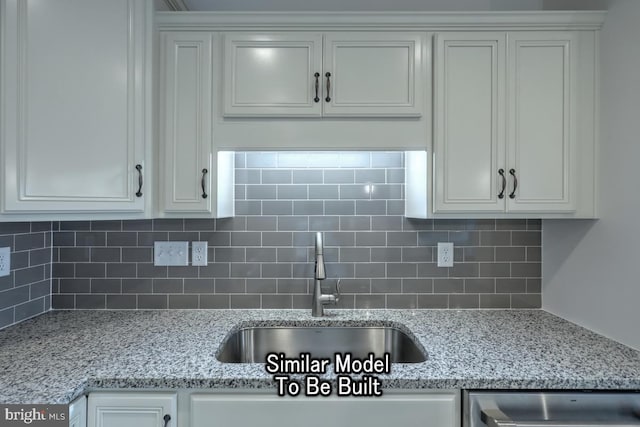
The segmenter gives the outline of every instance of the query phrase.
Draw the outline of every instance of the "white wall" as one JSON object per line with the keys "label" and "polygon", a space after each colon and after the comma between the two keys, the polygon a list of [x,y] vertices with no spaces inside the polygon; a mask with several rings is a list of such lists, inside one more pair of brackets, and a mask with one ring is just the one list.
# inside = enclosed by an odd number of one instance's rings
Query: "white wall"
{"label": "white wall", "polygon": [[640,69],[640,0],[611,0],[608,6],[609,11],[601,35],[601,99],[600,198],[601,213],[599,221],[543,221],[543,308],[637,349],[640,349]]}

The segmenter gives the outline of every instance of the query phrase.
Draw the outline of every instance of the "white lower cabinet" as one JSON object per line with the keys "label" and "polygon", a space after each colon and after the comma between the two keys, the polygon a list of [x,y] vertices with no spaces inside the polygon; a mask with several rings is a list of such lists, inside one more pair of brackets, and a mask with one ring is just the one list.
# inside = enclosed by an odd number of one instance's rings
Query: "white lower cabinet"
{"label": "white lower cabinet", "polygon": [[69,406],[69,427],[87,427],[87,396],[81,396],[72,402]]}
{"label": "white lower cabinet", "polygon": [[193,394],[190,398],[190,427],[226,427],[249,426],[276,427],[326,427],[351,427],[355,426],[384,427],[395,425],[406,427],[453,427],[459,425],[459,392],[430,392],[422,391],[387,392],[381,397],[279,397],[273,394],[257,393],[221,393]]}
{"label": "white lower cabinet", "polygon": [[100,392],[88,394],[87,427],[177,427],[177,394],[169,392],[165,393],[149,392],[115,392]]}

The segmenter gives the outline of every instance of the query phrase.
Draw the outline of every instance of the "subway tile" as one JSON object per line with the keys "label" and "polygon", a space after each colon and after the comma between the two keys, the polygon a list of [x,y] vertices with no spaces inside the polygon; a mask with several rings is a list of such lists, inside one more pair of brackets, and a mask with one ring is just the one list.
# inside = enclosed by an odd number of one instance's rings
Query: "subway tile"
{"label": "subway tile", "polygon": [[43,248],[44,246],[44,241],[45,233],[32,233],[30,234],[17,234],[14,238],[14,252]]}
{"label": "subway tile", "polygon": [[4,309],[8,307],[12,307],[25,302],[29,301],[30,290],[30,286],[20,286],[15,288],[4,291],[0,294],[0,309]]}
{"label": "subway tile", "polygon": [[168,309],[168,295],[137,295],[137,303],[138,309]]}
{"label": "subway tile", "polygon": [[541,257],[541,247],[527,247],[526,250],[526,261],[533,262],[541,262],[542,258]]}
{"label": "subway tile", "polygon": [[433,293],[433,279],[417,278],[402,278],[402,293],[413,293],[420,294],[429,293]]}
{"label": "subway tile", "polygon": [[234,175],[236,185],[237,184],[261,184],[261,177],[260,170],[256,169],[236,169]]}
{"label": "subway tile", "polygon": [[118,294],[122,293],[122,283],[121,279],[92,278],[90,281],[90,287],[91,293]]}
{"label": "subway tile", "polygon": [[306,170],[293,170],[293,176],[292,176],[294,184],[323,184],[323,170],[304,169]]}
{"label": "subway tile", "polygon": [[[274,278],[266,278],[268,279],[260,278],[251,278],[246,280],[246,293],[277,293],[277,280]],[[233,280],[238,280],[237,278]]]}
{"label": "subway tile", "polygon": [[[80,278],[85,277],[97,277],[95,278],[105,277],[106,273],[105,267],[106,263],[77,263],[76,268],[75,275]],[[135,275],[135,268],[134,270],[134,277]]]}
{"label": "subway tile", "polygon": [[527,219],[497,219],[496,222],[496,230],[526,230],[527,226]]}
{"label": "subway tile", "polygon": [[210,263],[206,266],[199,267],[199,278],[224,278],[230,276],[230,263]]}
{"label": "subway tile", "polygon": [[137,294],[152,293],[153,289],[153,279],[147,278],[137,278],[133,279],[122,279],[122,294]]}
{"label": "subway tile", "polygon": [[397,262],[401,261],[402,257],[402,248],[384,247],[374,247],[370,249],[371,253],[371,262]]}
{"label": "subway tile", "polygon": [[277,216],[258,216],[254,217],[247,217],[246,222],[246,229],[249,231],[276,231],[277,227]]}
{"label": "subway tile", "polygon": [[478,246],[480,242],[479,232],[469,231],[450,231],[449,234],[449,242],[453,242],[455,246]]}
{"label": "subway tile", "polygon": [[[387,246],[387,233],[383,232],[356,232],[355,235],[355,246]],[[336,246],[353,246],[353,242],[352,244],[338,245]]]}
{"label": "subway tile", "polygon": [[450,294],[449,297],[449,309],[477,309],[480,305],[479,301],[480,301],[479,295],[469,294]]}
{"label": "subway tile", "polygon": [[292,308],[292,299],[291,295],[265,294],[261,295],[262,300],[261,309],[288,309]]}
{"label": "subway tile", "polygon": [[449,233],[445,231],[419,231],[417,234],[417,244],[420,246],[437,246],[438,242],[449,242]]}
{"label": "subway tile", "polygon": [[404,184],[405,182],[405,170],[403,169],[387,169],[386,172],[386,183],[391,184]]}
{"label": "subway tile", "polygon": [[527,222],[527,230],[542,230],[542,221],[539,219],[528,219]]}
{"label": "subway tile", "polygon": [[43,280],[45,277],[45,269],[43,265],[30,267],[14,271],[14,286],[17,287],[39,281]]}
{"label": "subway tile", "polygon": [[495,279],[491,278],[482,279],[476,278],[469,278],[464,280],[464,292],[467,293],[483,294],[488,293],[495,293],[496,288],[495,283]]}
{"label": "subway tile", "polygon": [[122,220],[102,220],[100,221],[91,221],[91,231],[122,231]]}
{"label": "subway tile", "polygon": [[340,216],[340,231],[366,231],[371,229],[371,224],[370,217],[366,216]]}
{"label": "subway tile", "polygon": [[243,247],[250,246],[261,246],[261,237],[262,237],[260,232],[232,232],[230,237],[231,239],[231,246],[239,246]]}
{"label": "subway tile", "polygon": [[293,308],[295,309],[299,309],[310,310],[311,308],[311,295],[298,295],[294,294],[293,296],[292,294],[292,300]]}
{"label": "subway tile", "polygon": [[338,231],[340,224],[338,216],[309,216],[309,230],[314,232],[321,231]]}
{"label": "subway tile", "polygon": [[17,322],[33,317],[42,313],[45,311],[44,302],[44,298],[37,298],[25,303],[15,306],[14,317],[14,321]]}
{"label": "subway tile", "polygon": [[272,152],[246,152],[246,168],[273,168],[278,166],[278,153]]}
{"label": "subway tile", "polygon": [[210,279],[203,279],[201,278],[197,279],[189,278],[184,280],[184,294],[199,294],[203,293],[205,294],[214,292],[214,280],[209,278]]}
{"label": "subway tile", "polygon": [[252,263],[232,263],[231,266],[230,276],[233,277],[244,278],[253,277],[255,278],[260,277],[260,264]]}
{"label": "subway tile", "polygon": [[[215,262],[245,262],[245,260],[250,261],[245,258],[245,248],[233,247],[217,247],[209,250],[209,254],[214,253],[214,258]],[[247,250],[256,250],[256,248],[247,248]]]}
{"label": "subway tile", "polygon": [[29,233],[31,230],[31,226],[29,222],[2,222],[0,225],[0,235],[4,234],[8,234]]}
{"label": "subway tile", "polygon": [[532,277],[534,278],[541,277],[541,263],[527,263],[513,262],[511,265],[511,277]]}
{"label": "subway tile", "polygon": [[230,246],[231,240],[231,232],[225,231],[217,231],[213,232],[201,232],[199,237],[200,241],[206,241],[209,247]]}
{"label": "subway tile", "polygon": [[404,153],[400,152],[371,152],[371,168],[399,168],[403,167],[403,157]]}
{"label": "subway tile", "polygon": [[542,300],[541,298],[541,294],[511,294],[511,308],[516,309],[537,309],[541,308],[541,304]]}
{"label": "subway tile", "polygon": [[51,294],[51,281],[47,279],[30,284],[30,298],[38,298],[47,296]]}
{"label": "subway tile", "polygon": [[149,246],[153,247],[155,241],[168,241],[168,232],[138,232],[138,246]]}
{"label": "subway tile", "polygon": [[483,230],[488,231],[496,229],[496,219],[473,219],[471,220],[466,220],[466,230],[474,230],[478,231]]}
{"label": "subway tile", "polygon": [[185,219],[184,222],[185,231],[214,231],[216,226],[216,220],[212,219]]}
{"label": "subway tile", "polygon": [[[355,277],[360,278],[380,278],[386,276],[386,267],[384,263],[359,263],[355,265]],[[351,277],[354,275],[344,275],[344,277]],[[342,264],[346,266],[349,266],[349,264]],[[337,277],[342,277],[340,276],[334,276]]]}
{"label": "subway tile", "polygon": [[494,247],[465,247],[463,253],[463,258],[464,262],[481,262],[494,261],[495,259],[494,252]]}
{"label": "subway tile", "polygon": [[541,232],[537,231],[514,231],[511,233],[512,237],[512,245],[517,246],[541,246]]}
{"label": "subway tile", "polygon": [[288,263],[266,263],[262,264],[261,277],[266,278],[287,278],[292,277],[292,264]]}
{"label": "subway tile", "polygon": [[51,247],[41,249],[29,251],[29,265],[32,266],[50,263],[52,260],[52,251]]}
{"label": "subway tile", "polygon": [[386,206],[386,201],[382,200],[356,200],[355,203],[356,208],[355,213],[357,215],[385,215],[387,207]]}
{"label": "subway tile", "polygon": [[448,277],[448,268],[438,267],[436,263],[430,263],[432,262],[426,263],[422,262],[418,264],[418,277]]}
{"label": "subway tile", "polygon": [[290,232],[262,232],[262,246],[291,246],[293,243],[293,234]]}
{"label": "subway tile", "polygon": [[156,266],[152,263],[137,263],[137,277],[142,278],[164,278],[168,277],[168,266]]}
{"label": "subway tile", "polygon": [[59,262],[86,262],[90,261],[90,255],[91,249],[88,247],[61,247],[58,252]]}
{"label": "subway tile", "polygon": [[85,279],[63,278],[59,280],[59,293],[64,294],[91,293],[91,280],[87,278]]}
{"label": "subway tile", "polygon": [[388,263],[386,267],[386,273],[387,277],[417,277],[417,264],[413,263],[408,263]]}
{"label": "subway tile", "polygon": [[432,220],[425,219],[409,218],[403,217],[403,230],[408,231],[429,231],[433,230],[433,225],[434,221]]}
{"label": "subway tile", "polygon": [[337,185],[330,185],[326,184],[322,185],[309,185],[308,192],[308,198],[314,200],[319,200],[317,199],[326,200],[335,200],[340,198],[340,187]]}
{"label": "subway tile", "polygon": [[294,263],[292,266],[292,274],[294,278],[314,278],[314,263]]}
{"label": "subway tile", "polygon": [[155,294],[176,294],[184,292],[184,286],[183,279],[179,278],[164,279],[160,278],[160,279],[157,278],[152,280],[152,292]]}
{"label": "subway tile", "polygon": [[542,282],[540,278],[527,278],[526,281],[527,282],[526,291],[528,293],[542,293]]}
{"label": "subway tile", "polygon": [[371,192],[371,199],[384,199],[386,200],[391,199],[403,199],[403,186],[400,184],[375,184]]}
{"label": "subway tile", "polygon": [[519,278],[496,278],[496,293],[526,293],[526,280]]}
{"label": "subway tile", "polygon": [[[327,277],[331,279],[336,279],[360,277],[362,278],[367,277],[384,277],[384,264],[364,264],[342,263],[324,263],[327,271]],[[313,278],[313,274],[310,274],[305,277]],[[365,271],[365,266],[370,266],[370,268]],[[358,270],[358,274],[354,273]],[[300,265],[299,263],[294,265]]]}
{"label": "subway tile", "polygon": [[375,295],[359,294],[355,296],[355,309],[380,309],[385,308],[385,302],[386,300],[385,295]]}
{"label": "subway tile", "polygon": [[402,247],[402,262],[431,262],[433,259],[433,249],[430,247]]}
{"label": "subway tile", "polygon": [[104,294],[77,294],[75,308],[78,309],[106,309],[106,298]]}
{"label": "subway tile", "polygon": [[344,184],[339,186],[339,198],[343,200],[364,199],[372,199],[370,191],[366,191],[371,187],[364,184],[353,184],[355,185],[348,184]]}
{"label": "subway tile", "polygon": [[299,247],[293,248],[277,248],[277,262],[307,262],[307,249]]}
{"label": "subway tile", "polygon": [[464,278],[471,277],[479,277],[479,263],[464,263],[456,262],[453,267],[449,268],[449,276],[452,277]]}
{"label": "subway tile", "polygon": [[51,303],[52,305],[52,309],[62,310],[67,309],[75,309],[75,295],[73,294],[67,295],[53,294]]}
{"label": "subway tile", "polygon": [[[308,199],[308,192],[307,185],[293,184],[289,185],[286,184],[282,185],[277,185],[277,198],[278,200],[301,199]],[[261,195],[260,199],[276,198],[276,197],[262,196]],[[271,194],[269,189],[265,189],[266,194],[269,195]],[[266,185],[261,187],[267,187]]]}
{"label": "subway tile", "polygon": [[277,200],[279,201],[270,201],[266,200],[262,202],[262,215],[293,215],[293,202],[291,201]]}
{"label": "subway tile", "polygon": [[467,220],[461,219],[440,219],[434,221],[434,230],[463,230],[467,229]]}
{"label": "subway tile", "polygon": [[14,244],[14,235],[0,235],[0,247],[10,247],[11,250],[13,250]]}
{"label": "subway tile", "polygon": [[491,309],[506,309],[510,308],[510,296],[507,294],[480,294],[480,308]]}
{"label": "subway tile", "polygon": [[334,308],[337,309],[354,309],[355,307],[355,295],[346,294],[342,294],[338,302],[333,306],[327,307],[330,309]]}
{"label": "subway tile", "polygon": [[387,246],[416,246],[419,234],[415,232],[399,231],[391,231],[387,233]]}
{"label": "subway tile", "polygon": [[53,246],[75,246],[76,242],[75,241],[75,232],[67,232],[59,231],[53,233]]}
{"label": "subway tile", "polygon": [[308,292],[306,279],[290,279],[282,278],[277,280],[277,293],[283,294],[287,293],[290,294],[301,293],[305,294]]}
{"label": "subway tile", "polygon": [[[243,231],[247,230],[247,225],[248,217],[240,216],[236,216],[229,218],[222,218],[215,220],[215,230],[219,232],[224,231]],[[258,215],[260,210],[258,208]]]}
{"label": "subway tile", "polygon": [[200,233],[191,231],[192,232],[169,232],[169,241],[188,241],[186,242],[195,241],[199,241],[199,234]]}
{"label": "subway tile", "polygon": [[390,215],[404,215],[405,211],[405,204],[404,200],[388,200],[386,201],[387,207],[387,214]]}
{"label": "subway tile", "polygon": [[243,295],[235,294],[237,295],[231,295],[231,300],[230,305],[232,309],[255,309],[260,308],[261,302],[261,297],[259,294]]}
{"label": "subway tile", "polygon": [[335,169],[324,169],[324,184],[351,184],[355,182],[355,170]]}
{"label": "subway tile", "polygon": [[418,308],[423,309],[448,309],[448,295],[436,294],[431,295],[427,294],[419,295],[417,297]]}
{"label": "subway tile", "polygon": [[353,279],[342,279],[340,282],[340,289],[341,293],[362,293],[369,294],[371,291],[371,283],[370,279],[355,278]]}
{"label": "subway tile", "polygon": [[260,215],[262,212],[262,202],[258,200],[252,200],[248,201],[244,200],[235,200],[235,211],[236,215],[249,215],[251,216],[256,215]]}
{"label": "subway tile", "polygon": [[398,216],[371,216],[371,230],[402,230],[402,217]]}
{"label": "subway tile", "polygon": [[106,295],[106,308],[115,310],[132,309],[137,309],[137,295]]}
{"label": "subway tile", "polygon": [[325,215],[353,215],[356,213],[355,202],[353,201],[344,201],[346,200],[334,201],[330,200],[324,202],[324,211]]}
{"label": "subway tile", "polygon": [[506,261],[525,261],[526,256],[525,251],[525,247],[495,247],[495,261],[501,262]]}
{"label": "subway tile", "polygon": [[215,294],[217,295],[200,295],[200,309],[230,309],[230,295]]}
{"label": "subway tile", "polygon": [[182,295],[179,294],[175,295],[168,295],[168,309],[195,309],[199,308],[199,299],[198,295]]}
{"label": "subway tile", "polygon": [[480,231],[480,245],[485,246],[511,246],[511,232],[507,231]]}
{"label": "subway tile", "polygon": [[[246,248],[246,263],[269,262],[275,262],[277,258],[277,251],[273,248]],[[233,262],[244,262],[244,260],[238,259],[234,259]]]}
{"label": "subway tile", "polygon": [[106,233],[98,231],[94,231],[90,232],[76,232],[76,246],[105,246],[106,242]]}
{"label": "subway tile", "polygon": [[306,231],[309,229],[307,216],[283,216],[278,218],[278,231]]}
{"label": "subway tile", "polygon": [[387,308],[392,309],[413,309],[417,308],[417,295],[409,294],[386,294],[386,304]]}
{"label": "subway tile", "polygon": [[[348,231],[342,231],[338,232],[324,232],[324,243],[325,247],[330,246],[344,247],[347,246],[355,246],[355,233]],[[313,245],[313,240],[309,240],[309,246]]]}
{"label": "subway tile", "polygon": [[169,266],[167,272],[168,277],[196,278],[198,277],[199,271],[197,266]]}
{"label": "subway tile", "polygon": [[324,211],[324,201],[293,201],[293,215],[322,215]]}
{"label": "subway tile", "polygon": [[122,249],[122,260],[125,262],[153,262],[153,249],[146,247],[126,247]]}
{"label": "subway tile", "polygon": [[[292,180],[292,170],[284,170],[276,169],[274,170],[262,170],[261,178],[262,178],[261,184],[291,184]],[[256,183],[255,181],[249,183]]]}
{"label": "subway tile", "polygon": [[464,293],[464,280],[460,279],[450,279],[438,278],[434,280],[434,293],[444,293],[448,294],[457,293]]}
{"label": "subway tile", "polygon": [[340,262],[371,262],[371,254],[369,248],[355,247],[341,247],[339,250],[340,254],[339,256]]}
{"label": "subway tile", "polygon": [[14,273],[10,271],[10,274],[6,276],[0,277],[0,292],[4,291],[5,290],[13,288],[14,283],[13,285]]}
{"label": "subway tile", "polygon": [[384,184],[386,180],[386,175],[384,169],[359,169],[355,171],[355,183],[374,184]]}
{"label": "subway tile", "polygon": [[353,151],[349,152],[340,151],[338,154],[338,159],[340,167],[361,168],[365,168],[370,167],[370,153],[362,151]]}
{"label": "subway tile", "polygon": [[510,263],[480,263],[480,269],[479,273],[480,277],[510,277]]}
{"label": "subway tile", "polygon": [[61,221],[59,224],[59,230],[80,231],[89,231],[91,228],[91,221]]}
{"label": "subway tile", "polygon": [[106,263],[106,276],[115,278],[120,277],[136,277],[136,263]]}
{"label": "subway tile", "polygon": [[123,220],[122,223],[122,231],[153,231],[153,220]]}
{"label": "subway tile", "polygon": [[15,270],[24,268],[29,267],[29,251],[24,251],[20,252],[15,252],[11,253],[10,270]]}

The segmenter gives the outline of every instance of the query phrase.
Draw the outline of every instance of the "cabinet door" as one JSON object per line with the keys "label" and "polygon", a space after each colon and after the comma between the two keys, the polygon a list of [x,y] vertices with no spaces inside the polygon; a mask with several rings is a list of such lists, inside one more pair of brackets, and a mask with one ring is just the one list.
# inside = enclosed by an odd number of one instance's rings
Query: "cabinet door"
{"label": "cabinet door", "polygon": [[69,404],[69,427],[87,427],[87,400],[86,396],[81,396]]}
{"label": "cabinet door", "polygon": [[224,116],[321,116],[321,99],[316,97],[316,80],[318,85],[317,91],[320,97],[322,90],[322,81],[320,77],[322,56],[322,35],[317,33],[292,32],[288,33],[225,33],[224,38]]}
{"label": "cabinet door", "polygon": [[187,32],[183,33],[170,33],[162,33],[161,58],[162,63],[161,90],[163,95],[161,99],[162,125],[161,146],[160,190],[163,212],[197,212],[210,213],[212,205],[212,137],[211,133],[212,117],[212,35],[208,33]]}
{"label": "cabinet door", "polygon": [[298,397],[290,398],[261,394],[222,394],[192,395],[191,400],[191,427],[226,427],[249,426],[278,427],[323,427],[327,426],[340,427],[364,426],[371,427],[386,427],[393,425],[408,427],[453,427],[459,425],[457,397],[454,393],[386,393],[381,397]]}
{"label": "cabinet door", "polygon": [[3,125],[0,136],[4,151],[4,211],[9,212],[49,212],[110,211],[143,212],[147,186],[139,192],[139,174],[150,177],[145,164],[145,146],[151,122],[150,105],[146,99],[150,94],[150,64],[148,60],[152,11],[152,2],[125,0],[68,0],[64,2],[5,0],[1,15],[4,40],[1,65]]}
{"label": "cabinet door", "polygon": [[[508,168],[511,175],[507,211],[538,212],[573,211],[575,207],[576,166],[575,161],[575,106],[573,101],[576,95],[575,85],[576,61],[575,34],[570,32],[550,33],[510,33],[508,47],[509,100],[508,119]],[[514,192],[515,180],[517,178],[517,187]]]}
{"label": "cabinet door", "polygon": [[324,116],[395,116],[418,117],[423,113],[423,107],[426,53],[424,52],[426,33],[384,32],[350,33],[342,32],[331,32],[324,35],[324,69],[322,76],[324,80]]}
{"label": "cabinet door", "polygon": [[[111,392],[110,392],[89,393],[88,404],[88,427],[177,427],[177,402],[176,395],[172,393]],[[170,418],[166,421],[167,414]]]}
{"label": "cabinet door", "polygon": [[506,35],[502,33],[476,33],[442,33],[436,36],[434,107],[434,212],[454,212],[475,211],[500,212],[504,210],[503,178],[498,171],[504,171],[504,114],[505,62],[504,58]]}

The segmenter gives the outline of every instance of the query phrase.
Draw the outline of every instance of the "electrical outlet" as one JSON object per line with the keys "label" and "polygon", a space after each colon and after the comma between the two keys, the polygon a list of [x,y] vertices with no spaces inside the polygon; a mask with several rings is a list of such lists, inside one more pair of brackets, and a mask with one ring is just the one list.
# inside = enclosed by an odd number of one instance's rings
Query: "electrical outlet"
{"label": "electrical outlet", "polygon": [[10,273],[10,267],[11,263],[10,256],[10,247],[4,247],[0,249],[0,277],[4,276],[8,276]]}
{"label": "electrical outlet", "polygon": [[208,241],[193,241],[192,244],[192,266],[207,266],[207,249]]}
{"label": "electrical outlet", "polygon": [[188,242],[160,242],[156,241],[154,244],[154,266],[188,266]]}
{"label": "electrical outlet", "polygon": [[454,263],[454,244],[450,242],[438,242],[438,248],[437,267],[453,267]]}

